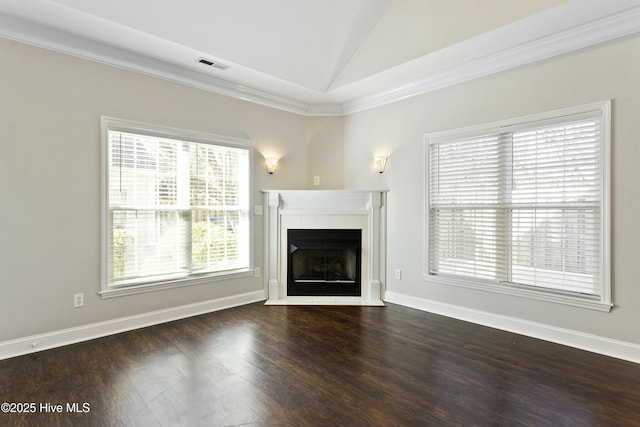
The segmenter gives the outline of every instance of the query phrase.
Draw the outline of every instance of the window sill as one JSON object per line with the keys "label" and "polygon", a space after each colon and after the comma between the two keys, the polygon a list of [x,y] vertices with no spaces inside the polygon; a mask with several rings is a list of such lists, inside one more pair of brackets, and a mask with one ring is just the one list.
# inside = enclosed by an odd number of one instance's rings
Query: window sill
{"label": "window sill", "polygon": [[573,295],[564,294],[560,292],[547,292],[523,287],[511,286],[502,286],[487,282],[469,280],[425,274],[424,277],[425,281],[438,284],[458,286],[472,289],[509,295],[572,306],[582,308],[605,312],[610,312],[613,306],[610,302],[606,302],[598,299]]}
{"label": "window sill", "polygon": [[212,274],[201,276],[158,282],[134,285],[127,285],[118,287],[114,287],[110,289],[104,289],[99,293],[101,298],[105,299],[136,294],[187,286],[208,283],[215,281],[220,281],[252,276],[254,275],[254,269],[241,269],[228,272]]}

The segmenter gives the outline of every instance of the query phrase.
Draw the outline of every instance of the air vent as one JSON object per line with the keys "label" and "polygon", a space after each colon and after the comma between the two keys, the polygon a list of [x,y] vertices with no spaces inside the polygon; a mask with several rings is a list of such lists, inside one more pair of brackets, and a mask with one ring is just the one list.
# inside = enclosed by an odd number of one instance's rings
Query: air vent
{"label": "air vent", "polygon": [[199,57],[198,62],[221,70],[225,70],[230,67],[229,66],[221,63],[212,61],[204,58],[200,58]]}

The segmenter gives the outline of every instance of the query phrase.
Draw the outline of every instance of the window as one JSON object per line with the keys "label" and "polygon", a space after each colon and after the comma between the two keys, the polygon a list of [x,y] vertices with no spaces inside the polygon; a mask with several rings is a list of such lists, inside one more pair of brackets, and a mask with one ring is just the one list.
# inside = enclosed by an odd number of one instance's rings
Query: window
{"label": "window", "polygon": [[103,294],[123,293],[190,283],[198,279],[227,276],[248,272],[251,264],[250,249],[250,168],[251,146],[250,141],[139,124],[103,117],[104,195]]}
{"label": "window", "polygon": [[609,251],[608,176],[610,103],[606,102],[503,122],[429,135],[426,139],[427,201],[426,276],[442,282],[560,302],[607,311],[611,308],[609,277]]}

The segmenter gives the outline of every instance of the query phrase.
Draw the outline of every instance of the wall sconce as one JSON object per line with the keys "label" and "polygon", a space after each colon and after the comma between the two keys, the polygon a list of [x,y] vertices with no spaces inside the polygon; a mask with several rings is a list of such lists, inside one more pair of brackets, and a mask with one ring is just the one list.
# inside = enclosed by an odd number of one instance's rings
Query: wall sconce
{"label": "wall sconce", "polygon": [[379,173],[383,173],[385,170],[386,165],[387,161],[387,156],[381,155],[375,157],[375,165],[376,169]]}
{"label": "wall sconce", "polygon": [[275,171],[277,167],[278,162],[278,158],[276,157],[265,157],[265,161],[267,170],[269,174],[273,174]]}

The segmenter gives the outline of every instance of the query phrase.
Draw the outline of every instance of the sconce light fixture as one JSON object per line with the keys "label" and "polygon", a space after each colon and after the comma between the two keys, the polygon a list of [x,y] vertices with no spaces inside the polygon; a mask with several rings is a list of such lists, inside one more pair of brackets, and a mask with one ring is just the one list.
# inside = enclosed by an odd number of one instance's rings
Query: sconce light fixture
{"label": "sconce light fixture", "polygon": [[275,171],[277,167],[278,162],[278,158],[270,156],[271,157],[265,157],[265,161],[267,170],[269,174],[273,174]]}
{"label": "sconce light fixture", "polygon": [[379,173],[383,173],[385,170],[386,165],[387,161],[387,156],[381,155],[375,157],[375,165],[376,169]]}

